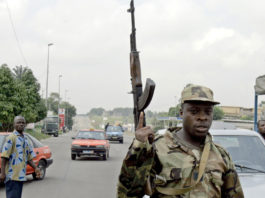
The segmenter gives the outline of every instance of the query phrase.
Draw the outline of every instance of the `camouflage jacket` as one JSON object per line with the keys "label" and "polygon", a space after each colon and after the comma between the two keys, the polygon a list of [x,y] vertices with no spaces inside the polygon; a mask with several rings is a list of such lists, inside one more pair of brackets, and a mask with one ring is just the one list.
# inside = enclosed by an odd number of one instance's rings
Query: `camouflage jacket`
{"label": "camouflage jacket", "polygon": [[165,189],[170,188],[179,189],[191,186],[194,184],[198,176],[198,169],[203,148],[198,148],[183,142],[176,135],[177,131],[170,132],[168,131],[163,135],[156,136],[154,143],[151,146],[148,142],[144,143],[140,142],[135,139],[130,147],[121,169],[117,191],[117,198],[142,198],[145,194],[149,194],[153,198],[227,198],[243,198],[244,196],[235,168],[229,155],[223,148],[213,143],[210,134],[208,134],[205,141],[210,141],[210,150],[207,164],[200,182],[188,192],[178,195],[167,195],[160,192],[156,189],[160,187]]}

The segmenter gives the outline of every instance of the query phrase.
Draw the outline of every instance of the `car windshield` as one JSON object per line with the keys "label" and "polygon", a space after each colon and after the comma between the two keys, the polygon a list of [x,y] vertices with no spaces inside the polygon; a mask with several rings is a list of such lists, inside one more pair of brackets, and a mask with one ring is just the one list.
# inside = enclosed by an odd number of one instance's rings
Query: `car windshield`
{"label": "car windshield", "polygon": [[122,132],[122,128],[119,126],[108,126],[106,131],[109,132]]}
{"label": "car windshield", "polygon": [[2,148],[5,140],[5,135],[0,135],[0,154],[2,152]]}
{"label": "car windshield", "polygon": [[93,139],[100,140],[104,140],[105,138],[104,132],[88,131],[80,131],[76,137],[76,139]]}
{"label": "car windshield", "polygon": [[[239,136],[219,135],[214,135],[213,138],[214,142],[222,146],[228,151],[231,156],[233,161],[236,165],[248,167],[253,169],[257,169],[263,171],[265,171],[265,146],[258,136],[243,136],[237,135]],[[251,169],[237,167],[238,170],[242,172],[256,172],[253,170],[249,170]]]}

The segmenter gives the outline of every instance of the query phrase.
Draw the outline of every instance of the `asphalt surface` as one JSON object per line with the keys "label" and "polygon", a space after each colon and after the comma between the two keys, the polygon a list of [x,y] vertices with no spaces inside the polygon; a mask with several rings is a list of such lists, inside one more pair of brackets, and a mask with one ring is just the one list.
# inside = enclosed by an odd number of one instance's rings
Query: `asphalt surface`
{"label": "asphalt surface", "polygon": [[[71,160],[71,154],[70,149],[72,140],[71,137],[75,135],[75,132],[70,132],[57,137],[52,137],[42,141],[44,144],[49,146],[52,151],[53,163],[47,170],[44,180],[38,181],[33,180],[31,175],[27,176],[28,181],[24,183],[22,198],[73,198],[77,197],[100,198],[106,198],[104,197],[112,198],[116,197],[116,187],[121,166],[124,157],[132,140],[132,136],[128,135],[125,135],[124,144],[120,144],[115,142],[111,142],[110,151],[110,157],[106,162],[99,158],[77,158],[75,161]],[[0,198],[6,198],[3,185],[0,189]]]}

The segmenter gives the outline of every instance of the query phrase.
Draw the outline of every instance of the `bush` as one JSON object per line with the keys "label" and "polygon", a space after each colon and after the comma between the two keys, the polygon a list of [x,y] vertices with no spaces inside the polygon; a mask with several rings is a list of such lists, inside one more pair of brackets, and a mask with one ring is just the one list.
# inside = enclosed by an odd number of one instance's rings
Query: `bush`
{"label": "bush", "polygon": [[30,129],[26,129],[26,131],[25,132],[31,135],[37,139],[40,140],[49,138],[51,136],[41,133],[41,131],[37,129],[32,129],[34,130]]}

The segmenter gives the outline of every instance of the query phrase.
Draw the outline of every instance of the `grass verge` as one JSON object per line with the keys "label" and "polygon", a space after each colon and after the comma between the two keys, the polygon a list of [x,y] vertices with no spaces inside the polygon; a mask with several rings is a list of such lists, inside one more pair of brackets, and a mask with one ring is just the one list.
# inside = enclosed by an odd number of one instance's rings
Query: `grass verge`
{"label": "grass verge", "polygon": [[25,132],[31,135],[37,139],[40,140],[45,139],[50,137],[51,136],[41,133],[40,129],[36,128],[38,129],[27,129]]}

